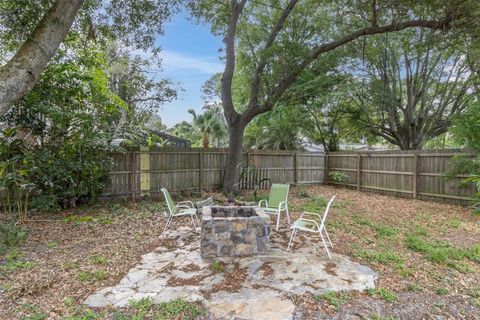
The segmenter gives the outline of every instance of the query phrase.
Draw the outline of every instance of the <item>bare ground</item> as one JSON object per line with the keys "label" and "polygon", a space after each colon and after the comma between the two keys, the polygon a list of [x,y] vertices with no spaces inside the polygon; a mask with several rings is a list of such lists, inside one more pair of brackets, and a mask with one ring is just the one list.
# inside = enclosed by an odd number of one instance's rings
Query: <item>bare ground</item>
{"label": "bare ground", "polygon": [[[309,295],[291,296],[297,308],[296,318],[304,319],[480,319],[480,226],[480,218],[473,215],[469,208],[439,203],[399,198],[326,186],[312,186],[305,188],[293,188],[290,195],[290,208],[294,219],[304,210],[321,212],[324,202],[318,198],[327,199],[336,193],[337,200],[326,222],[334,245],[334,251],[347,255],[378,272],[377,290],[369,292],[352,292],[318,296]],[[165,222],[162,202],[145,202],[132,202],[105,203],[51,215],[36,215],[24,226],[28,231],[28,239],[20,247],[0,257],[0,319],[13,319],[42,314],[49,318],[62,318],[80,312],[81,304],[88,295],[104,287],[116,284],[139,260],[140,256],[160,245],[174,245],[173,241],[159,238]],[[288,241],[290,234],[288,229],[274,235]],[[252,194],[245,193],[243,200],[252,200]],[[176,226],[189,223],[179,219]],[[302,245],[300,236],[294,248]],[[219,200],[223,199],[221,195],[213,194]]]}

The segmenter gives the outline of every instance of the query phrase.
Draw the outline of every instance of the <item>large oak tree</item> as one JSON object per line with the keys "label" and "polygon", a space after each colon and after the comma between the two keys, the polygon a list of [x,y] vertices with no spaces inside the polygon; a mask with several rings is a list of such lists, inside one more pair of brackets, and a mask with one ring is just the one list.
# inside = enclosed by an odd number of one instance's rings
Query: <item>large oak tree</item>
{"label": "large oak tree", "polygon": [[454,27],[459,28],[473,21],[472,15],[479,10],[475,0],[431,1],[427,2],[366,0],[350,1],[326,1],[300,0],[256,1],[238,0],[224,1],[204,0],[191,2],[193,14],[212,23],[214,32],[223,35],[225,46],[225,68],[221,82],[221,98],[225,115],[229,128],[229,150],[223,189],[227,192],[237,192],[245,126],[257,115],[271,111],[302,73],[306,69],[317,59],[324,54],[362,37],[378,34],[394,32],[410,28],[427,28],[446,32]]}

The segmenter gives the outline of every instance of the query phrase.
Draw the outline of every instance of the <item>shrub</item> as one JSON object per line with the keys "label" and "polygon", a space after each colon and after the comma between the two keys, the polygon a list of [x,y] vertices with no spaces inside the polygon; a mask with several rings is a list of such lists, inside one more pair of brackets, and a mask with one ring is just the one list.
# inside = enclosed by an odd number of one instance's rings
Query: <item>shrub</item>
{"label": "shrub", "polygon": [[12,247],[17,246],[24,242],[27,235],[27,231],[23,228],[13,223],[6,224],[0,223],[0,245],[4,245],[6,247]]}
{"label": "shrub", "polygon": [[329,177],[330,181],[337,183],[343,184],[347,182],[348,180],[348,175],[342,172],[338,171],[330,171],[329,173]]}

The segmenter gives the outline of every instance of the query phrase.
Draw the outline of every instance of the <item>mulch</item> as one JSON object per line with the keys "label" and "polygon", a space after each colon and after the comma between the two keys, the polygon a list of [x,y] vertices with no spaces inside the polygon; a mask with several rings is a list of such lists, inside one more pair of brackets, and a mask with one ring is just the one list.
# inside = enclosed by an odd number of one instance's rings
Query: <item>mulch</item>
{"label": "mulch", "polygon": [[[352,259],[369,266],[380,274],[376,286],[395,292],[398,296],[398,302],[389,303],[376,296],[371,296],[364,292],[349,292],[345,303],[339,309],[324,301],[319,301],[309,294],[290,297],[297,306],[299,319],[345,318],[368,319],[376,315],[397,317],[403,319],[429,319],[439,315],[445,318],[479,319],[480,309],[480,263],[470,261],[461,261],[469,266],[471,272],[460,272],[449,266],[428,261],[422,254],[409,250],[405,244],[405,237],[419,228],[428,229],[429,240],[440,240],[462,248],[468,248],[480,243],[480,218],[473,215],[471,209],[456,205],[400,198],[327,186],[310,186],[305,189],[311,198],[296,197],[293,187],[290,196],[290,206],[293,220],[298,217],[303,206],[316,197],[329,198],[336,193],[337,199],[327,221],[335,252],[347,255]],[[89,294],[108,286],[114,285],[133,267],[140,261],[140,257],[161,245],[173,247],[174,241],[160,237],[165,221],[160,203],[156,203],[156,210],[145,210],[145,203],[122,202],[120,211],[107,204],[80,208],[52,215],[40,214],[33,217],[24,226],[28,231],[27,241],[17,249],[22,254],[21,261],[31,262],[32,266],[0,274],[0,319],[19,319],[32,313],[32,309],[44,313],[53,319],[61,319],[73,313]],[[375,262],[358,255],[358,249],[380,252],[386,248],[396,253],[404,260],[404,266],[408,273],[402,272],[395,265]],[[233,273],[227,268],[224,281],[214,290],[237,290],[243,281],[241,269]],[[391,227],[397,229],[397,235],[385,238],[379,237],[371,227],[358,223],[358,217],[369,220],[372,224]],[[73,215],[103,218],[87,222],[64,222],[64,218]],[[100,271],[107,276],[94,280],[86,280],[79,276],[82,272],[96,273]],[[289,230],[284,229],[276,237],[288,242]],[[413,283],[422,288],[421,293],[407,290],[408,285]],[[186,220],[179,219],[174,222],[173,228],[189,224]],[[435,292],[441,287],[447,289],[448,294],[440,295]],[[252,193],[246,193],[242,199],[252,200]],[[5,257],[0,257],[0,264],[6,263]],[[92,258],[100,255],[104,260]],[[216,192],[214,198],[222,198]],[[282,225],[286,225],[286,219],[282,219]],[[267,266],[262,272],[270,272]],[[74,301],[67,304],[66,299]],[[194,266],[185,267],[194,270]]]}

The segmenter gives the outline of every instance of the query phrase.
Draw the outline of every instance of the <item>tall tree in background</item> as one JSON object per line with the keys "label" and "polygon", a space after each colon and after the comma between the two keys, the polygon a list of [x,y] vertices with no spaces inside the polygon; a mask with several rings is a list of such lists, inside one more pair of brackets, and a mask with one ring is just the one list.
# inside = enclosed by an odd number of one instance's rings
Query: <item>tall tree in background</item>
{"label": "tall tree in background", "polygon": [[[369,38],[364,52],[358,52],[358,56],[364,55],[365,68],[352,68],[354,73],[366,75],[366,82],[358,86],[355,102],[356,110],[352,112],[352,121],[356,122],[372,134],[380,137],[404,150],[412,150],[421,149],[428,140],[447,132],[453,117],[464,112],[467,108],[473,97],[470,93],[475,82],[476,75],[472,73],[465,58],[467,52],[454,43],[442,43],[428,30],[411,30],[407,33]],[[354,63],[361,66],[357,59]]]}
{"label": "tall tree in background", "polygon": [[229,151],[223,186],[225,192],[237,192],[245,127],[257,115],[271,111],[284,94],[308,66],[324,54],[364,36],[398,31],[413,27],[448,30],[453,26],[459,27],[473,20],[472,13],[477,13],[476,1],[452,1],[447,4],[443,1],[434,1],[424,2],[413,5],[411,1],[350,1],[346,3],[334,1],[324,2],[320,5],[317,1],[302,1],[299,5],[297,0],[277,1],[266,4],[261,2],[242,0],[220,1],[205,0],[192,2],[191,7],[194,15],[212,22],[213,31],[224,36],[225,50],[225,68],[221,82],[221,92],[222,104],[229,129]]}
{"label": "tall tree in background", "polygon": [[0,9],[0,45],[1,61],[7,60],[4,56],[14,55],[0,69],[0,116],[5,115],[14,103],[30,91],[35,84],[40,74],[46,67],[73,26],[77,31],[81,31],[90,38],[95,38],[97,33],[109,38],[120,39],[125,45],[145,49],[153,47],[155,36],[163,32],[163,24],[170,16],[171,10],[177,1],[165,0],[130,0],[88,1],[80,0],[32,1],[24,1],[20,4],[14,0],[4,0]]}
{"label": "tall tree in background", "polygon": [[146,129],[154,118],[160,109],[162,104],[176,99],[177,95],[177,91],[172,82],[167,79],[153,79],[150,75],[150,70],[157,70],[161,69],[161,61],[155,54],[148,58],[143,58],[139,56],[133,56],[127,49],[123,48],[117,43],[112,43],[107,46],[109,69],[109,87],[115,93],[126,103],[126,107],[122,111],[122,116],[115,131],[115,137],[135,140],[144,135]]}

